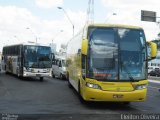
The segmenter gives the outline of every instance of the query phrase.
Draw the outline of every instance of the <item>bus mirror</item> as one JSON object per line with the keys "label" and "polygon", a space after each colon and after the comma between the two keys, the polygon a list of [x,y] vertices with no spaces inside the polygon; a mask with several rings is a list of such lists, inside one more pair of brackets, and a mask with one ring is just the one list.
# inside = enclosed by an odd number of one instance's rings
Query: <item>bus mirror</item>
{"label": "bus mirror", "polygon": [[152,60],[152,59],[156,58],[157,54],[157,44],[153,42],[147,42],[148,56],[148,60]]}
{"label": "bus mirror", "polygon": [[83,55],[87,55],[88,49],[88,40],[87,39],[83,39],[82,42],[82,47],[81,52]]}

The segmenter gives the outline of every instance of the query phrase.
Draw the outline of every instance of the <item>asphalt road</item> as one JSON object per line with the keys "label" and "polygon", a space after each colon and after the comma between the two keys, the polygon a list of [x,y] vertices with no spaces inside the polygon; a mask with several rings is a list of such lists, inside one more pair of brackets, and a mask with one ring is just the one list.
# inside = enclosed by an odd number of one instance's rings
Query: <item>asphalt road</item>
{"label": "asphalt road", "polygon": [[31,115],[35,118],[33,120],[42,120],[44,116],[38,117],[36,116],[44,115],[50,117],[50,115],[53,115],[51,120],[55,117],[63,120],[76,118],[78,116],[79,119],[83,118],[95,120],[93,118],[97,119],[101,118],[106,118],[110,119],[123,117],[120,114],[144,114],[149,113],[151,114],[156,113],[160,113],[160,109],[159,105],[160,101],[160,93],[157,88],[160,88],[160,83],[155,81],[149,80],[147,99],[145,102],[134,102],[129,105],[125,105],[121,103],[109,103],[111,102],[97,103],[93,102],[89,103],[83,103],[80,101],[76,92],[74,89],[69,88],[66,80],[62,80],[50,78],[45,78],[43,82],[41,82],[37,79],[24,79],[22,80],[12,75],[0,74],[0,113],[19,114],[23,114],[23,116],[27,117]]}

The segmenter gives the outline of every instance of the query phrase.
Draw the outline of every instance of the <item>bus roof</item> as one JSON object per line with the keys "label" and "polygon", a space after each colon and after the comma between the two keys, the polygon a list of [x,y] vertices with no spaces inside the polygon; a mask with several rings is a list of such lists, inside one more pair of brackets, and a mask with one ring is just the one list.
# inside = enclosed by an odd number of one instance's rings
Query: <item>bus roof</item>
{"label": "bus roof", "polygon": [[87,26],[90,27],[110,27],[123,28],[137,29],[144,29],[142,27],[129,25],[113,24],[91,24]]}
{"label": "bus roof", "polygon": [[21,45],[29,45],[42,46],[51,47],[48,45],[37,43],[25,42],[26,43],[22,43],[9,45],[3,46],[6,47],[14,46]]}

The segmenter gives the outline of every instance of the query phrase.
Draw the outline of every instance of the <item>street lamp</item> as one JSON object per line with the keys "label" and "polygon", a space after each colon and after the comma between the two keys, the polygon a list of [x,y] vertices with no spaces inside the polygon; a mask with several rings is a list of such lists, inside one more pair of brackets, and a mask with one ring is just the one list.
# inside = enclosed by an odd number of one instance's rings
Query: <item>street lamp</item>
{"label": "street lamp", "polygon": [[72,26],[73,30],[73,34],[72,34],[74,37],[74,25],[69,17],[67,13],[64,9],[65,8],[60,7],[56,7],[61,10],[62,10],[68,19]]}
{"label": "street lamp", "polygon": [[111,16],[118,15],[116,13],[112,13],[105,21],[105,23],[108,21]]}
{"label": "street lamp", "polygon": [[33,35],[34,35],[36,39],[36,44],[37,42],[37,37],[33,31],[32,32],[31,28],[27,27],[26,29],[29,29]]}

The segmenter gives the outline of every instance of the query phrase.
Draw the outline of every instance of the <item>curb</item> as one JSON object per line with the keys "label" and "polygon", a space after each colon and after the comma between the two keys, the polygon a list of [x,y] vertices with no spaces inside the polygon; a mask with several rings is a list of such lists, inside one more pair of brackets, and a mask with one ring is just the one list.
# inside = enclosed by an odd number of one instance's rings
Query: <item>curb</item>
{"label": "curb", "polygon": [[148,76],[148,79],[153,80],[155,80],[160,81],[160,77],[150,76]]}

